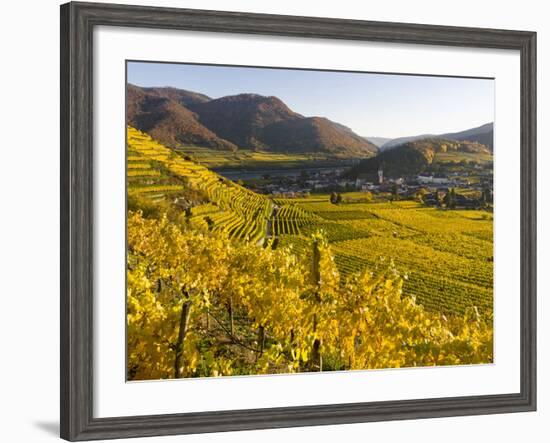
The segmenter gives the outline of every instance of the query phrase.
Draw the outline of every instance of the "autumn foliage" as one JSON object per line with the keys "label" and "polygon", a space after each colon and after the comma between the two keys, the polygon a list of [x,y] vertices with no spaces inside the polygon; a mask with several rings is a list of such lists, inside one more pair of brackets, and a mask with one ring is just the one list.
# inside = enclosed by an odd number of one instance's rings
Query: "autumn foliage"
{"label": "autumn foliage", "polygon": [[364,272],[344,279],[338,272],[331,250],[321,233],[311,236],[312,259],[298,258],[290,249],[282,247],[275,249],[229,239],[224,233],[189,228],[185,222],[175,223],[166,216],[146,218],[139,211],[128,213],[127,302],[128,349],[128,380],[139,380],[207,376],[237,375],[460,364],[491,363],[493,356],[492,315],[470,307],[464,315],[445,316],[438,312],[426,310],[411,297],[402,295],[403,278],[390,264],[384,272]]}

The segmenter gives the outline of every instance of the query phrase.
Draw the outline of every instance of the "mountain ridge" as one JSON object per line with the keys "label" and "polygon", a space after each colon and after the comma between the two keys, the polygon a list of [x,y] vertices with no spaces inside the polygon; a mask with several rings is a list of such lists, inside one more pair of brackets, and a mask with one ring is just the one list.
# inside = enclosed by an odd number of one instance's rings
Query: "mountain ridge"
{"label": "mountain ridge", "polygon": [[152,91],[148,92],[132,85],[127,86],[127,124],[148,133],[154,138],[169,145],[190,144],[205,145],[213,148],[225,150],[236,150],[237,146],[230,142],[219,137],[213,132],[200,123],[197,115],[185,106],[178,100],[166,96],[166,92]]}
{"label": "mountain ridge", "polygon": [[423,134],[412,136],[408,136],[391,139],[387,142],[379,146],[381,151],[388,150],[408,142],[429,139],[433,139],[437,138],[446,139],[457,141],[462,141],[477,142],[486,145],[492,150],[493,148],[493,141],[494,125],[492,121],[476,127],[467,129],[462,131],[442,134]]}
{"label": "mountain ridge", "polygon": [[203,94],[171,87],[145,88],[127,84],[127,123],[143,131],[151,134],[160,141],[174,147],[183,144],[211,147],[216,149],[235,150],[242,148],[272,152],[318,152],[341,158],[364,158],[376,154],[378,149],[374,144],[356,134],[348,127],[323,117],[306,117],[290,109],[283,101],[276,97],[247,93],[221,97],[213,99]]}

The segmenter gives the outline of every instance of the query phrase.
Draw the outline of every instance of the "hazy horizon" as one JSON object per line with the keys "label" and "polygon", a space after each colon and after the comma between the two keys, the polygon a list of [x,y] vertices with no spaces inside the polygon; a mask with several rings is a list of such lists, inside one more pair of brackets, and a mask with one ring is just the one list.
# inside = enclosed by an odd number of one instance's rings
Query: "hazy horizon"
{"label": "hazy horizon", "polygon": [[229,95],[249,93],[278,97],[294,111],[308,117],[321,116],[347,126],[359,135],[367,137],[394,138],[424,134],[439,134],[456,132],[494,122],[494,79],[486,79],[375,73],[361,73],[275,68],[233,67],[228,66],[143,62],[127,62],[127,82],[142,87],[174,87],[204,94],[214,99]]}

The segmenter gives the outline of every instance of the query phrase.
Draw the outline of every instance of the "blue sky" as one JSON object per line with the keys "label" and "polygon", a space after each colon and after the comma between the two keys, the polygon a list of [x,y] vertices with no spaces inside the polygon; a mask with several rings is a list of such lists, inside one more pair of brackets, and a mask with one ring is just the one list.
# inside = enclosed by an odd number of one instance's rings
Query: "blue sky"
{"label": "blue sky", "polygon": [[156,63],[128,62],[128,82],[140,86],[170,86],[202,93],[214,98],[242,93],[253,93],[277,96],[293,110],[305,116],[323,116],[349,127],[359,135],[393,138],[425,133],[443,133],[465,130],[494,120],[494,81],[487,79],[472,79],[444,77],[337,72],[279,69]]}

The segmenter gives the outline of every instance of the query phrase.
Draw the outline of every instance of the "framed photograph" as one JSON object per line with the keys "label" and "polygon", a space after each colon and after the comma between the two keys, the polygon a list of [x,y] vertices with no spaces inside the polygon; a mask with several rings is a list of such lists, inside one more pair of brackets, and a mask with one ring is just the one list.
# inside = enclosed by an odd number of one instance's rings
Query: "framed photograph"
{"label": "framed photograph", "polygon": [[69,2],[61,7],[61,437],[70,441],[530,411],[536,410],[536,55],[536,34],[532,32]]}

